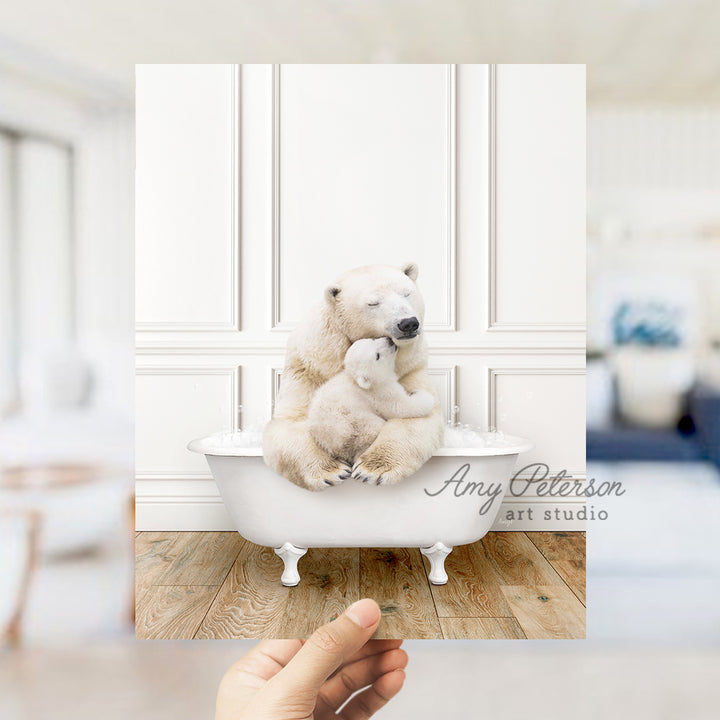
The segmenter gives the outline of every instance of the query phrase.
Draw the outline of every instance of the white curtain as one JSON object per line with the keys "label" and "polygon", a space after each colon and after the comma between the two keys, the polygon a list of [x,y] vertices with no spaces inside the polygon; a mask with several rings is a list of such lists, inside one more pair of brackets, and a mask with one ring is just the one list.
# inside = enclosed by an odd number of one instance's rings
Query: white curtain
{"label": "white curtain", "polygon": [[0,137],[0,278],[0,368],[0,407],[7,412],[20,394],[26,396],[32,393],[33,378],[39,377],[38,368],[57,352],[72,346],[75,333],[75,276],[73,238],[73,160],[71,150],[66,146],[43,139],[3,133]]}
{"label": "white curtain", "polygon": [[13,234],[13,143],[11,136],[0,132],[0,416],[9,409],[15,399],[14,366],[16,351],[16,336],[14,324],[14,311]]}

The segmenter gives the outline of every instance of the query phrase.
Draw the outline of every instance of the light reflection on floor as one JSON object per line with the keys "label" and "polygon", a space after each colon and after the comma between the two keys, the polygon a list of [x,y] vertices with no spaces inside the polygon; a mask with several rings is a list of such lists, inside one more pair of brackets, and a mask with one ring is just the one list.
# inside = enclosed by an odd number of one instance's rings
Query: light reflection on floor
{"label": "light reflection on floor", "polygon": [[131,614],[134,566],[133,559],[133,548],[125,528],[118,528],[100,547],[69,556],[43,560],[33,579],[24,621],[24,639],[28,645],[44,645],[65,644],[70,641],[82,643],[112,637],[135,637]]}
{"label": "light reflection on floor", "polygon": [[[402,720],[489,718],[496,720],[527,718],[558,720],[630,717],[634,720],[656,720],[660,718],[706,719],[714,716],[720,700],[717,672],[720,650],[674,651],[670,649],[576,641],[414,641],[405,644],[410,657],[406,685],[399,697],[375,717]],[[247,641],[115,642],[46,650],[36,649],[3,657],[0,663],[0,716],[9,720],[51,717],[57,720],[124,720],[130,716],[150,720],[193,720],[212,717],[215,691],[224,670],[253,644]]]}
{"label": "light reflection on floor", "polygon": [[588,523],[588,636],[597,639],[653,639],[694,644],[720,641],[720,519],[720,474],[713,465],[706,463],[589,463],[588,475],[599,481],[620,481],[626,492],[621,498],[589,499],[588,504],[608,511],[608,520]]}

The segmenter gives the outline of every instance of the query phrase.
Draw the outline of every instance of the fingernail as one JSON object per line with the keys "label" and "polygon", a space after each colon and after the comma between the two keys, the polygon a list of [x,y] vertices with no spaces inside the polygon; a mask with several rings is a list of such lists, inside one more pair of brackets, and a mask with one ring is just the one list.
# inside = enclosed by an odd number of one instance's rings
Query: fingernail
{"label": "fingernail", "polygon": [[356,602],[346,609],[345,614],[348,617],[356,624],[365,629],[370,627],[378,622],[380,614],[378,605],[372,599],[363,599]]}

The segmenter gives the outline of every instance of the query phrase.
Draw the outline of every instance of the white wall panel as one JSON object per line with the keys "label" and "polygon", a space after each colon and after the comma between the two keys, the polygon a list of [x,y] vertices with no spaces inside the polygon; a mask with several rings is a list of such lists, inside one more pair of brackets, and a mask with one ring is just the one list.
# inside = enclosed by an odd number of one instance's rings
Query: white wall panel
{"label": "white wall panel", "polygon": [[139,327],[149,329],[234,329],[237,323],[237,184],[235,180],[237,152],[237,73],[231,65],[146,65],[137,70],[136,197],[136,317]]}
{"label": "white wall panel", "polygon": [[216,432],[231,432],[237,429],[239,398],[239,370],[235,368],[186,367],[180,368],[162,367],[138,368],[136,383],[136,472],[139,477],[161,476],[170,479],[177,477],[210,477],[205,458],[186,449],[189,440]]}
{"label": "white wall panel", "polygon": [[457,401],[456,365],[444,367],[434,366],[431,361],[428,371],[432,383],[435,389],[438,394],[440,406],[446,419],[454,418]]}
{"label": "white wall panel", "polygon": [[[160,203],[148,203],[155,185],[138,183],[138,271],[138,349],[142,357],[138,388],[138,524],[145,529],[228,529],[232,527],[212,483],[203,460],[183,450],[189,438],[228,428],[240,388],[230,369],[242,365],[243,423],[251,427],[268,418],[278,389],[287,333],[322,295],[323,288],[341,272],[361,264],[418,262],[425,301],[430,375],[445,415],[483,429],[491,425],[529,437],[537,447],[528,457],[581,475],[584,467],[584,133],[584,74],[582,68],[561,66],[500,66],[496,73],[483,65],[295,66],[242,66],[235,81],[231,67],[139,67],[138,154],[149,151],[146,176],[166,178],[170,195]],[[178,126],[170,132],[189,145],[181,157],[168,144],[155,113],[170,115]],[[187,91],[195,94],[197,106],[181,112]],[[180,198],[181,216],[169,212]],[[191,184],[201,175],[206,181],[200,189]],[[151,138],[158,138],[158,148],[146,150]]]}
{"label": "white wall panel", "polygon": [[495,174],[494,221],[490,239],[490,329],[522,331],[583,330],[585,319],[585,69],[582,65],[499,65],[495,77],[494,170]]}
{"label": "white wall panel", "polygon": [[340,273],[355,266],[374,263],[397,264],[412,260],[420,265],[420,282],[427,302],[426,327],[453,330],[455,267],[454,263],[455,95],[454,67],[442,65],[283,65],[275,72],[275,161],[276,215],[274,264],[274,325],[284,328],[295,324],[310,298],[321,298],[322,289]]}
{"label": "white wall panel", "polygon": [[522,464],[545,463],[554,473],[564,470],[573,475],[585,475],[585,378],[584,369],[556,368],[492,368],[488,369],[489,424],[501,431],[530,438],[536,447],[521,457]]}

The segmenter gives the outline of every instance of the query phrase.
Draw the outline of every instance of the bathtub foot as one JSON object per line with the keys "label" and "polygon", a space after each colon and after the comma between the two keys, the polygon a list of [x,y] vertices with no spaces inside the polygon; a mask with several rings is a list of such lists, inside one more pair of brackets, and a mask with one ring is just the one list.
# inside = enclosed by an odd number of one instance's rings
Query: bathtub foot
{"label": "bathtub foot", "polygon": [[420,548],[422,554],[428,557],[431,564],[431,568],[428,576],[431,583],[437,585],[446,584],[448,579],[447,573],[445,571],[444,566],[445,558],[449,555],[453,548],[445,545],[441,542],[437,542],[432,547],[426,548]]}
{"label": "bathtub foot", "polygon": [[284,570],[281,579],[282,585],[292,587],[298,585],[300,578],[297,567],[299,559],[306,554],[307,549],[299,548],[288,542],[286,542],[281,548],[277,548],[273,551],[284,561]]}

